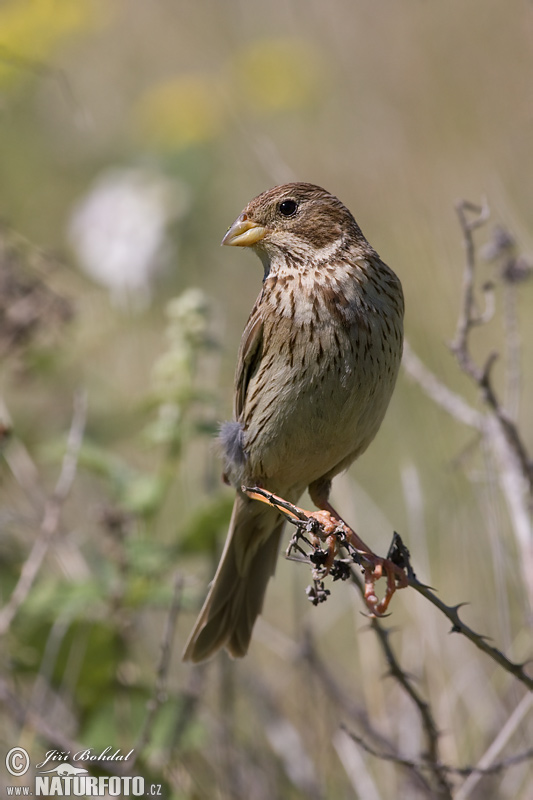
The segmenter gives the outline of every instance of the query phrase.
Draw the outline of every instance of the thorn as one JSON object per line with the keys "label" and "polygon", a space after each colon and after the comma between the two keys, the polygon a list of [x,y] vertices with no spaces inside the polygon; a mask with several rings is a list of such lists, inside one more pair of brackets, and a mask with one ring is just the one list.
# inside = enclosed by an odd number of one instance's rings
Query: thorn
{"label": "thorn", "polygon": [[458,615],[459,610],[463,607],[469,606],[470,605],[470,601],[463,601],[465,602],[461,602],[454,606],[447,606],[446,608],[452,613],[454,613]]}
{"label": "thorn", "polygon": [[438,589],[428,584],[423,583],[417,579],[413,572],[413,578],[409,574],[407,579],[411,580],[413,587],[417,587],[428,590],[433,592],[438,593]]}
{"label": "thorn", "polygon": [[454,624],[451,628],[449,632],[450,633],[461,633],[462,630],[460,626],[456,624]]}

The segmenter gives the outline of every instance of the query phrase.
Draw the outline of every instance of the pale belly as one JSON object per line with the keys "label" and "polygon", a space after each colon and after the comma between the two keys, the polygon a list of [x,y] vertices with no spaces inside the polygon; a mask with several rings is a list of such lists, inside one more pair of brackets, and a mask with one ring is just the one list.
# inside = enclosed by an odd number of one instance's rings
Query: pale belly
{"label": "pale belly", "polygon": [[249,415],[245,406],[243,420],[245,426],[246,480],[259,481],[274,492],[298,486],[300,491],[314,481],[325,476],[329,478],[346,467],[366,449],[378,431],[393,391],[398,365],[386,371],[374,352],[363,357],[364,347],[357,351],[355,359],[347,347],[334,359],[323,357],[320,363],[316,360],[306,367],[282,362],[275,374],[270,374],[268,383],[259,371],[249,384],[248,397],[261,398]]}

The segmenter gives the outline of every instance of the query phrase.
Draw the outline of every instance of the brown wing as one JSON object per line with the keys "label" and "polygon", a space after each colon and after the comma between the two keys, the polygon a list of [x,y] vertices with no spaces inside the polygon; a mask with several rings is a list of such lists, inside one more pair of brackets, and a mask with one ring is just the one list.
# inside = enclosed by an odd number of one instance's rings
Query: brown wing
{"label": "brown wing", "polygon": [[260,307],[260,297],[251,312],[241,339],[235,382],[235,394],[234,411],[236,420],[240,420],[244,406],[247,391],[250,380],[256,371],[261,359],[263,347],[263,322]]}

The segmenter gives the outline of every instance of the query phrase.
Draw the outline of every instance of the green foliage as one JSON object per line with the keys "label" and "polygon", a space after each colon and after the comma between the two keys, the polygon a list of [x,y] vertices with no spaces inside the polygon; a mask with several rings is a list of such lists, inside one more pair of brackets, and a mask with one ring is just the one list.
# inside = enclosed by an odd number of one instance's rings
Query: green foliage
{"label": "green foliage", "polygon": [[[180,664],[180,651],[203,599],[231,513],[232,491],[220,485],[220,463],[212,443],[219,421],[231,413],[231,384],[239,338],[260,283],[260,266],[247,254],[218,248],[224,230],[251,196],[294,176],[320,183],[347,202],[370,240],[400,276],[406,292],[408,341],[434,375],[476,410],[487,410],[445,346],[455,332],[462,277],[461,234],[451,206],[457,197],[487,195],[495,217],[511,227],[525,253],[531,252],[531,50],[529,10],[524,2],[408,3],[333,0],[329,3],[127,2],[101,0],[5,0],[0,5],[0,600],[0,796],[5,794],[4,754],[17,744],[27,747],[33,764],[65,740],[89,747],[135,747],[149,720],[135,769],[162,786],[164,800],[253,800],[431,796],[413,769],[378,758],[350,739],[341,723],[375,750],[427,762],[428,750],[417,714],[394,679],[354,594],[338,581],[327,602],[315,610],[305,600],[306,568],[280,558],[250,652],[242,663],[221,659],[198,669]],[[499,461],[479,445],[479,432],[456,421],[402,374],[378,438],[349,474],[334,480],[334,502],[375,550],[384,554],[394,528],[403,535],[419,578],[437,588],[444,603],[470,602],[461,614],[518,662],[532,658],[525,557],[521,558]],[[533,740],[533,724],[516,686],[408,589],[394,597],[388,640],[436,717],[440,753],[447,764],[478,764],[484,752],[513,756]],[[149,272],[149,293],[134,309],[115,306],[104,290],[84,276],[68,243],[73,211],[102,176],[141,169],[176,181],[183,189],[183,213],[169,223]],[[531,282],[519,287],[508,257],[480,263],[477,278],[498,285],[494,293],[476,291],[480,313],[495,300],[492,324],[474,327],[472,354],[480,365],[492,350],[501,354],[493,369],[494,384],[528,445],[532,440]],[[532,765],[526,761],[491,775],[451,776],[455,784],[476,780],[465,795],[530,800]],[[72,394],[85,389],[89,403],[72,485],[47,540],[56,483],[71,445]],[[91,224],[110,239],[106,271],[137,241],[119,205]],[[164,682],[157,679],[165,643],[173,651]],[[165,638],[170,611],[177,612],[174,648]],[[21,599],[12,619],[5,615],[18,591]],[[487,239],[485,229],[476,233],[476,247]],[[24,588],[31,563],[37,571]]]}
{"label": "green foliage", "polygon": [[[129,449],[146,455],[136,463],[103,438],[106,428],[92,430],[90,412],[75,458],[75,495],[47,549],[46,561],[16,612],[9,630],[9,662],[11,673],[30,688],[39,679],[49,703],[65,703],[75,724],[77,740],[102,749],[110,744],[131,749],[144,722],[154,690],[157,650],[147,653],[138,645],[136,634],[147,614],[164,612],[172,601],[172,581],[181,554],[215,548],[215,538],[228,518],[228,497],[198,497],[198,509],[176,520],[172,539],[157,536],[164,509],[176,487],[176,471],[194,452],[194,448],[214,430],[213,413],[214,395],[202,386],[200,378],[203,355],[215,352],[209,331],[210,315],[208,302],[201,291],[190,289],[167,303],[166,347],[156,358],[152,374],[147,374],[142,416],[144,421]],[[4,498],[12,543],[0,565],[4,597],[7,601],[20,578],[21,565],[29,556],[21,534],[28,525],[36,537],[43,536],[39,521],[45,495],[49,492],[43,475],[61,469],[70,437],[53,433],[41,437],[33,462],[32,445],[17,436],[17,412],[12,423],[5,411],[6,433],[3,464]],[[14,379],[21,354],[24,358],[27,384],[40,379],[34,355],[40,346],[35,336],[70,319],[41,316],[37,326],[22,340],[5,327],[5,346]],[[156,713],[146,749],[140,756],[138,769],[150,774],[150,762],[156,762],[183,710],[184,699],[175,698]],[[25,262],[24,285],[18,272],[4,273],[4,294],[31,297],[36,318],[50,297],[60,302],[60,295],[49,295],[33,262]],[[22,511],[29,486],[35,493],[35,517],[22,524]],[[59,387],[70,359],[56,359],[51,374]],[[31,470],[31,482],[18,487],[19,502],[10,493],[22,476],[18,469]],[[57,336],[54,356],[60,356],[71,344],[67,336],[59,349]],[[22,253],[13,247],[9,264],[24,261]],[[185,735],[184,746],[195,740],[191,730]],[[20,452],[25,453],[22,468],[16,467]]]}
{"label": "green foliage", "polygon": [[227,529],[233,505],[233,495],[225,492],[211,498],[209,502],[197,510],[186,520],[182,529],[180,540],[180,549],[182,553],[205,552],[214,553],[222,533]]}

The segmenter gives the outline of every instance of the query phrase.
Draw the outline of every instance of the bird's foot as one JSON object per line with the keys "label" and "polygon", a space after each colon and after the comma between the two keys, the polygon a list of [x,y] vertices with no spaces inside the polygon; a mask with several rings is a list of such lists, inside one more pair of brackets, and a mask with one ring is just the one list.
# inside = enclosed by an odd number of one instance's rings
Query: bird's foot
{"label": "bird's foot", "polygon": [[322,549],[325,543],[326,558],[320,565],[321,572],[323,577],[327,576],[332,568],[339,550],[340,539],[339,534],[342,536],[344,532],[344,524],[336,518],[328,511],[321,510],[316,512],[305,512],[309,520],[307,534],[315,550]]}
{"label": "bird's foot", "polygon": [[[380,557],[371,552],[357,551],[354,557],[362,566],[364,573],[364,600],[371,615],[379,617],[384,615],[397,588],[404,588],[409,584],[405,571],[389,559]],[[376,594],[375,583],[384,575],[388,583],[384,597],[380,600]]]}
{"label": "bird's foot", "polygon": [[316,520],[320,528],[322,534],[321,539],[324,535],[329,536],[332,534],[345,527],[343,522],[337,518],[330,512],[326,510],[321,510],[314,512],[304,512],[310,520],[311,519]]}
{"label": "bird's foot", "polygon": [[[377,556],[353,530],[332,510],[323,509],[314,512],[310,512],[290,503],[260,487],[242,487],[244,492],[250,497],[274,506],[290,521],[297,526],[299,531],[295,538],[303,538],[316,552],[309,557],[315,566],[314,573],[316,579],[326,577],[339,562],[336,560],[341,547],[347,549],[353,561],[360,565],[364,573],[364,600],[371,615],[378,617],[385,615],[395,590],[408,586],[408,578],[403,568],[390,559]],[[376,592],[375,584],[381,577],[386,577],[387,585],[384,597],[380,600]],[[291,541],[290,550],[297,545]],[[346,569],[341,573],[344,578]]]}
{"label": "bird's foot", "polygon": [[[316,521],[320,527],[320,535],[310,535],[314,547],[319,547],[325,543],[327,555],[325,560],[322,564],[323,575],[329,574],[341,545],[345,545],[356,562],[360,564],[364,572],[364,600],[371,615],[379,617],[384,615],[397,588],[405,588],[408,584],[407,577],[403,569],[388,558],[380,557],[373,553],[349,526],[329,511],[325,510],[309,513],[308,517]],[[384,597],[380,599],[377,594],[375,586],[377,581],[386,576],[387,586]]]}

